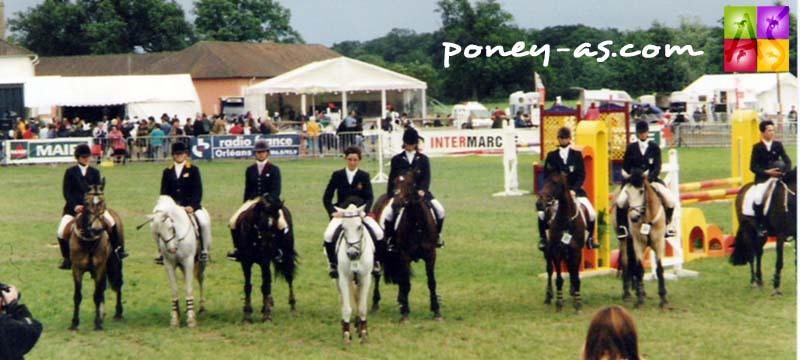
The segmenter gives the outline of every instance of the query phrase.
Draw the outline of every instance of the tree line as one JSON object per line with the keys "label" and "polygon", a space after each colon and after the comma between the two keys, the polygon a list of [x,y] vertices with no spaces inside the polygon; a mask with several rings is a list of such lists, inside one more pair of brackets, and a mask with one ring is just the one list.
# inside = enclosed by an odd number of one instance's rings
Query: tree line
{"label": "tree line", "polygon": [[[524,29],[514,24],[513,15],[507,11],[495,0],[440,0],[437,4],[442,23],[442,27],[432,33],[419,33],[406,29],[394,29],[384,36],[364,42],[346,41],[334,44],[333,49],[342,54],[382,66],[427,81],[430,95],[446,101],[460,101],[470,99],[500,99],[517,90],[534,90],[534,72],[539,72],[550,99],[558,95],[574,99],[578,94],[577,87],[592,89],[606,88],[627,90],[632,96],[654,93],[667,93],[681,89],[702,75],[723,73],[723,56],[724,46],[721,8],[719,24],[712,26],[703,25],[696,17],[682,17],[678,27],[671,27],[655,22],[647,29],[623,31],[612,28],[595,28],[583,25],[552,26],[540,29]],[[523,41],[528,47],[532,44],[551,45],[549,66],[543,67],[541,59],[529,57],[481,57],[466,59],[462,56],[450,58],[451,67],[444,69],[442,42],[450,42],[462,45],[501,45],[510,50],[517,41]],[[648,44],[662,46],[660,56],[649,59],[641,57],[613,57],[601,63],[590,57],[574,58],[572,53],[554,51],[558,46],[574,49],[586,41],[595,47],[604,40],[614,41],[611,49],[617,50],[625,44],[633,44],[638,51]],[[665,44],[690,45],[696,50],[704,50],[704,56],[663,56]],[[796,75],[796,17],[790,16],[790,71]]]}
{"label": "tree line", "polygon": [[[569,99],[577,96],[576,87],[622,89],[634,96],[651,93],[666,93],[681,89],[703,74],[723,73],[723,42],[722,14],[717,25],[708,26],[691,17],[681,18],[679,27],[668,27],[655,21],[649,28],[623,31],[613,28],[595,28],[583,25],[565,25],[534,29],[521,28],[515,24],[513,16],[495,0],[438,0],[437,8],[442,24],[438,30],[424,34],[406,29],[394,29],[384,36],[367,41],[345,41],[334,44],[332,48],[339,53],[427,81],[430,96],[451,102],[472,99],[500,99],[517,90],[533,90],[535,72],[540,73],[550,99],[559,95]],[[37,6],[15,14],[9,22],[13,34],[11,40],[42,56],[54,56],[142,52],[178,51],[200,40],[302,43],[304,38],[290,25],[291,13],[276,0],[198,0],[193,3],[194,23],[188,22],[182,8],[172,0],[46,0]],[[694,49],[705,51],[703,56],[691,56],[611,58],[601,63],[592,57],[574,58],[572,53],[553,51],[558,47],[575,48],[587,42],[595,46],[606,39],[613,41],[612,51],[631,43],[639,50],[648,44],[663,45],[692,45]],[[466,59],[462,56],[450,58],[450,68],[443,68],[443,42],[481,45],[500,45],[509,50],[517,41],[551,46],[549,66],[543,66],[541,59],[530,57],[481,57]],[[790,14],[790,71],[796,75],[796,17]]]}

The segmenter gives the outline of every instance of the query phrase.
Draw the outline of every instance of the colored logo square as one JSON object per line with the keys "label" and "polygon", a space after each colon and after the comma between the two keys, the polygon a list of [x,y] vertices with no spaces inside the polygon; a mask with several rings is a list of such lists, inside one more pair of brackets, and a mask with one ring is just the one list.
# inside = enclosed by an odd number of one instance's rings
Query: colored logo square
{"label": "colored logo square", "polygon": [[757,72],[789,72],[789,39],[759,39],[757,45],[758,58],[757,61]]}
{"label": "colored logo square", "polygon": [[726,6],[724,13],[724,39],[756,39],[756,33],[757,11],[755,6]]}
{"label": "colored logo square", "polygon": [[724,72],[756,72],[757,68],[757,53],[756,48],[757,44],[755,40],[724,40]]}
{"label": "colored logo square", "polygon": [[757,10],[757,35],[759,39],[789,39],[789,6],[759,6]]}

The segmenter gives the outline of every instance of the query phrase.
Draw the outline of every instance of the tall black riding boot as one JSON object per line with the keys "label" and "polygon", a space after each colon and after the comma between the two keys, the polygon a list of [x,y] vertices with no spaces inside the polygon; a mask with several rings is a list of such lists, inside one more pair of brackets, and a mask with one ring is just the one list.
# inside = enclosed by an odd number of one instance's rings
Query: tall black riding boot
{"label": "tall black riding boot", "polygon": [[626,209],[616,208],[617,238],[623,240],[629,235],[628,230],[628,223],[627,214],[628,210]]}
{"label": "tall black riding boot", "polygon": [[118,231],[118,228],[115,224],[110,231],[110,237],[109,235],[111,245],[118,257],[121,260],[129,256],[129,254],[125,251],[125,247],[120,238]]}
{"label": "tall black riding boot", "polygon": [[538,216],[537,215],[538,223],[539,241],[537,246],[539,250],[544,251],[545,251],[547,246],[546,243],[547,239],[546,238],[546,221],[542,219],[538,218]]}
{"label": "tall black riding boot", "polygon": [[71,268],[71,264],[69,256],[69,242],[70,241],[58,238],[59,247],[62,257],[61,263],[58,268],[64,270],[68,270]]}
{"label": "tall black riding boot", "polygon": [[763,213],[763,204],[761,205],[753,204],[753,207],[755,215],[755,220],[756,226],[757,236],[761,238],[766,238],[768,234],[767,232],[766,223],[767,219],[765,217]]}
{"label": "tall black riding boot", "polygon": [[335,251],[335,243],[331,242],[324,242],[323,245],[325,249],[329,264],[329,276],[334,279],[338,278],[338,274],[337,267],[338,263],[337,258]]}
{"label": "tall black riding boot", "polygon": [[234,249],[231,251],[227,253],[227,258],[233,261],[240,261],[239,256],[238,249],[239,245],[238,243],[237,232],[239,232],[235,229],[230,229],[233,247]]}
{"label": "tall black riding boot", "polygon": [[437,247],[440,248],[444,247],[445,245],[444,239],[442,238],[441,234],[445,218],[440,218],[442,219],[437,219],[437,235],[438,233]]}
{"label": "tall black riding boot", "polygon": [[586,242],[586,247],[591,250],[592,249],[597,249],[601,246],[600,245],[594,241],[594,232],[595,228],[596,220],[589,220],[587,226],[587,231],[589,235],[588,236]]}
{"label": "tall black riding boot", "polygon": [[674,237],[675,233],[674,229],[670,225],[672,222],[672,217],[674,212],[674,208],[669,208],[665,207],[665,211],[666,219],[665,217],[667,228],[666,237]]}
{"label": "tall black riding boot", "polygon": [[273,260],[277,263],[282,263],[284,260],[284,254],[286,245],[285,240],[286,232],[282,230],[279,230],[275,238],[275,247],[274,258]]}

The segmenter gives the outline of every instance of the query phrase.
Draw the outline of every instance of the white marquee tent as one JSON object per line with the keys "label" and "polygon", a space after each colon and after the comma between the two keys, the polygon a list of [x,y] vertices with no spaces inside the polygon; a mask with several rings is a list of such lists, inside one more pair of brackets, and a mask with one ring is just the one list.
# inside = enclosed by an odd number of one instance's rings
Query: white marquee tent
{"label": "white marquee tent", "polygon": [[246,98],[245,103],[246,110],[258,116],[265,116],[265,95],[278,94],[300,94],[303,112],[306,108],[306,94],[312,95],[316,94],[331,93],[341,94],[343,110],[347,108],[347,94],[357,92],[368,92],[375,91],[381,93],[382,111],[386,109],[386,91],[420,91],[422,101],[422,116],[426,117],[426,94],[427,84],[417,79],[357,60],[345,57],[340,57],[326,60],[314,62],[249,87],[245,91]]}
{"label": "white marquee tent", "polygon": [[787,114],[791,106],[798,106],[797,91],[797,77],[789,73],[781,73],[777,75],[773,73],[754,73],[750,74],[725,74],[703,75],[683,89],[683,93],[699,95],[704,95],[710,100],[716,96],[719,102],[720,92],[726,91],[727,103],[735,103],[737,90],[740,94],[740,102],[754,105],[753,110],[759,111],[763,109],[767,114],[776,114],[778,110],[778,77],[780,77],[780,89],[783,114]]}
{"label": "white marquee tent", "polygon": [[26,107],[35,107],[68,106],[72,107],[122,105],[126,105],[127,116],[144,118],[151,116],[157,117],[161,114],[177,115],[182,119],[193,117],[201,111],[200,100],[189,73],[176,75],[152,75],[69,77],[53,76],[32,77],[24,81],[24,101]]}

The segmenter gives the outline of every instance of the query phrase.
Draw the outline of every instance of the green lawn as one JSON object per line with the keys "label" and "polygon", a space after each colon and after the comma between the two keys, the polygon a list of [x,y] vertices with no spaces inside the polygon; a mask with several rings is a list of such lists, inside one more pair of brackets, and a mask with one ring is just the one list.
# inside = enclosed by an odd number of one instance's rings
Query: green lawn
{"label": "green lawn", "polygon": [[[770,297],[770,290],[751,290],[747,268],[730,266],[724,258],[701,259],[685,266],[701,273],[700,277],[667,283],[674,311],[658,311],[655,283],[646,283],[651,298],[642,310],[620,301],[621,283],[613,276],[583,280],[584,313],[576,314],[567,308],[562,314],[543,304],[545,281],[537,276],[545,270],[541,254],[535,250],[534,197],[494,198],[490,195],[503,189],[502,168],[500,157],[433,158],[433,191],[447,208],[448,220],[444,233],[448,245],[439,253],[438,277],[444,322],[434,322],[429,313],[423,266],[416,264],[411,296],[411,323],[401,326],[395,301],[396,287],[384,285],[384,309],[370,316],[371,343],[341,347],[337,290],[327,275],[321,242],[327,219],[320,200],[330,172],[344,165],[341,160],[276,161],[282,168],[286,205],[293,211],[301,265],[295,286],[299,311],[289,314],[285,282],[279,281],[272,287],[276,303],[272,324],[242,325],[242,277],[238,264],[223,259],[231,245],[225,221],[240,204],[246,161],[200,163],[206,192],[203,204],[210,211],[214,225],[213,261],[207,272],[207,314],[200,316],[198,329],[169,329],[170,290],[165,270],[151,263],[156,250],[148,231],[133,229],[151,210],[156,200],[162,164],[143,164],[101,169],[107,180],[108,204],[119,212],[127,227],[128,250],[133,254],[125,263],[125,321],[107,321],[105,332],[92,331],[92,285],[85,284],[81,331],[67,332],[72,310],[72,282],[68,272],[55,269],[59,256],[54,236],[63,203],[60,186],[65,166],[25,166],[0,168],[0,181],[6,193],[0,212],[0,247],[5,255],[0,263],[0,281],[18,285],[34,315],[44,323],[45,331],[29,359],[339,358],[460,358],[491,358],[576,359],[579,355],[592,314],[603,306],[620,303],[632,310],[640,333],[640,348],[647,359],[794,359],[796,355],[796,258],[792,251],[787,252],[782,297]],[[680,150],[683,181],[728,177],[728,155],[725,149]],[[729,203],[705,205],[707,221],[730,228]],[[532,155],[521,157],[520,183],[530,191]],[[769,249],[764,259],[765,279],[771,279],[776,253]],[[374,174],[377,162],[366,159],[363,167]],[[108,303],[113,300],[113,292],[106,293]],[[260,304],[260,293],[253,299]]]}

